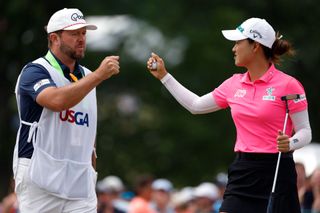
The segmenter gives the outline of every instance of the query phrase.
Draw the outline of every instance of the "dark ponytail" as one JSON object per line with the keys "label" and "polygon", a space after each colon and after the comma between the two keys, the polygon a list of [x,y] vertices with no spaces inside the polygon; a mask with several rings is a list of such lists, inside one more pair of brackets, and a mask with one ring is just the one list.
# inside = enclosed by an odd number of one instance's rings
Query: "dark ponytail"
{"label": "dark ponytail", "polygon": [[271,62],[275,64],[279,64],[281,59],[281,56],[286,54],[286,55],[290,56],[294,56],[295,54],[295,52],[290,42],[286,40],[281,38],[282,36],[277,32],[275,41],[273,44],[271,49],[267,47],[263,46],[263,49],[265,54],[267,58],[271,60]]}

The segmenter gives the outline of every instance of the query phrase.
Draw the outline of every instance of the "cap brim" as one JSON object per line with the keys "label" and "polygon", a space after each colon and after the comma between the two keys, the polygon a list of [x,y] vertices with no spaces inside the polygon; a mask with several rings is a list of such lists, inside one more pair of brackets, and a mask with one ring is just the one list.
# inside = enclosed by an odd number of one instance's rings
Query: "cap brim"
{"label": "cap brim", "polygon": [[76,30],[81,28],[86,27],[87,30],[96,30],[97,28],[97,26],[96,25],[88,24],[79,24],[81,23],[70,26],[64,28],[63,30]]}
{"label": "cap brim", "polygon": [[222,33],[225,38],[232,41],[238,41],[240,40],[247,39],[247,37],[243,35],[240,31],[236,29],[237,30],[222,30]]}
{"label": "cap brim", "polygon": [[172,191],[168,188],[162,187],[154,187],[153,190],[163,191],[168,192]]}

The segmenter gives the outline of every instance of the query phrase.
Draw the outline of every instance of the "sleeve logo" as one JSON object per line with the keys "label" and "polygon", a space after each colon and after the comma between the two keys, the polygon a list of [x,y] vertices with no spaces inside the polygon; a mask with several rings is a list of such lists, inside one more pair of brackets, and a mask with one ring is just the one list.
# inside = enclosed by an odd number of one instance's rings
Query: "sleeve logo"
{"label": "sleeve logo", "polygon": [[43,79],[39,81],[34,85],[34,87],[33,88],[36,93],[39,88],[40,88],[44,85],[50,84],[50,83],[49,79]]}
{"label": "sleeve logo", "polygon": [[298,103],[302,101],[306,100],[306,95],[305,94],[301,94],[298,99],[294,99],[293,101],[294,103]]}

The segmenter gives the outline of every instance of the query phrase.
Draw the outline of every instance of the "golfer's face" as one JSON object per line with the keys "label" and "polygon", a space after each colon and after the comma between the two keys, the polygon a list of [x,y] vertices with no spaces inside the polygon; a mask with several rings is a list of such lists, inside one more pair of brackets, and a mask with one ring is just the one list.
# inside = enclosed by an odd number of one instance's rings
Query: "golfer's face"
{"label": "golfer's face", "polygon": [[85,27],[77,30],[73,30],[63,31],[61,35],[60,51],[62,52],[71,58],[77,60],[83,58],[85,54],[86,44],[86,29]]}
{"label": "golfer's face", "polygon": [[243,39],[245,40],[236,41],[236,42],[232,50],[234,54],[235,65],[237,66],[246,67],[252,61],[254,53],[253,49],[254,47],[253,43],[249,43],[247,39]]}

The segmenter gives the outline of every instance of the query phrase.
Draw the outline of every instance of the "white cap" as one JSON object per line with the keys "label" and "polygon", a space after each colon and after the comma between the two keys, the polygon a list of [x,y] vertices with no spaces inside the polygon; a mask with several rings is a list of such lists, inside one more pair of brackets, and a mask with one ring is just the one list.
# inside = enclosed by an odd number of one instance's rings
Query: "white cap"
{"label": "white cap", "polygon": [[222,33],[226,39],[233,41],[237,41],[249,38],[267,47],[272,48],[273,43],[276,39],[276,34],[274,30],[270,24],[264,19],[256,18],[250,18],[243,22],[240,26],[233,30],[222,30]]}
{"label": "white cap", "polygon": [[197,197],[204,197],[208,198],[212,200],[216,200],[219,196],[219,192],[217,186],[215,184],[207,182],[200,184],[199,186],[195,188],[194,192],[194,196]]}
{"label": "white cap", "polygon": [[220,186],[225,187],[227,185],[228,179],[228,175],[226,173],[222,172],[221,172],[217,174],[214,182],[217,186],[222,187]]}
{"label": "white cap", "polygon": [[120,192],[124,190],[124,186],[120,178],[116,176],[107,176],[102,180],[97,183],[97,187],[98,191],[103,192],[109,193],[114,192]]}
{"label": "white cap", "polygon": [[85,27],[89,30],[96,30],[97,26],[89,24],[87,24],[81,11],[77,9],[73,8],[72,9],[64,8],[54,13],[51,17],[48,23],[47,28],[47,33],[56,32],[54,31],[63,30],[74,30],[79,29],[83,27]]}
{"label": "white cap", "polygon": [[171,200],[174,207],[179,207],[177,206],[183,205],[193,200],[194,196],[193,195],[193,190],[195,190],[191,187],[186,187],[181,190],[174,193]]}
{"label": "white cap", "polygon": [[152,185],[152,189],[157,190],[162,190],[168,192],[172,191],[173,187],[171,182],[169,180],[165,179],[158,179],[154,181],[153,181]]}

